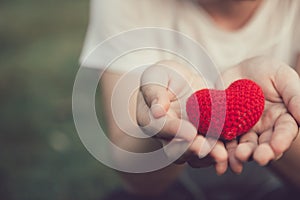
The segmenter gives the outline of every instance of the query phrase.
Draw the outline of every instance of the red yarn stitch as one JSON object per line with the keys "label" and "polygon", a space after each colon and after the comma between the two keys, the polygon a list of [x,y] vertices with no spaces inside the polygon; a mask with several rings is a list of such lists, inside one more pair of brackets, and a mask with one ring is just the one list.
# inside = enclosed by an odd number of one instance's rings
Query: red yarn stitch
{"label": "red yarn stitch", "polygon": [[[264,95],[262,89],[253,81],[246,79],[242,79],[232,83],[225,91],[209,89],[200,90],[196,92],[188,98],[186,106],[187,115],[192,124],[196,127],[198,127],[198,134],[207,135],[208,127],[210,131],[209,135],[215,137],[220,136],[221,139],[228,140],[232,140],[241,135],[247,132],[255,125],[262,115],[264,108]],[[224,119],[224,115],[226,111],[225,122]]]}

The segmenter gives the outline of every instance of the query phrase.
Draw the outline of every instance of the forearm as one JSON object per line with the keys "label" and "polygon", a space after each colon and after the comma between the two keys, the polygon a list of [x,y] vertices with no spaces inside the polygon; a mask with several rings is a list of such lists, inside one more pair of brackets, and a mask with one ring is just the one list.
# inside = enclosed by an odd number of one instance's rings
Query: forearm
{"label": "forearm", "polygon": [[182,171],[184,169],[185,165],[180,165],[172,164],[170,165],[157,171],[146,173],[141,173],[137,174],[120,172],[119,173],[122,179],[124,188],[129,192],[134,194],[152,196],[158,195],[163,192],[167,188],[177,179],[179,175]]}
{"label": "forearm", "polygon": [[[124,188],[131,193],[142,195],[155,195],[160,193],[166,189],[178,176],[184,167],[183,165],[172,164],[162,169],[154,172],[144,173],[130,173],[118,172],[122,179]],[[123,133],[118,132],[120,133],[116,134],[121,137],[117,140],[112,141],[119,147],[125,150],[132,152],[140,153],[151,152],[156,150],[162,146],[156,141],[150,138],[148,139],[137,139],[129,136]],[[116,160],[116,162],[125,164],[128,160],[123,156],[119,155],[118,152],[112,152],[112,158]]]}
{"label": "forearm", "polygon": [[272,162],[271,166],[272,170],[273,170],[278,173],[281,177],[289,183],[290,183],[295,187],[299,189],[300,189],[300,141],[300,137],[298,133],[298,137],[297,137],[288,151],[284,153],[284,155],[277,161]]}
{"label": "forearm", "polygon": [[[290,183],[296,188],[300,189],[300,171],[299,173],[300,167],[300,139],[299,132],[297,137],[288,151],[284,153],[283,157],[277,161],[275,161],[271,164],[271,168],[276,172],[285,180]],[[297,63],[295,67],[296,72],[300,75],[300,56],[298,56]],[[299,131],[300,133],[300,128]]]}
{"label": "forearm", "polygon": [[[117,82],[121,76],[120,74],[108,73],[104,74],[101,81],[103,102],[103,111],[105,114],[107,124],[108,134],[111,140],[115,145],[124,150],[131,152],[140,153],[151,152],[161,148],[161,144],[155,140],[151,138],[145,139],[141,139],[135,138],[123,132],[117,125],[113,117],[111,109],[111,101],[112,93],[114,86]],[[180,165],[171,164],[171,165],[160,170],[154,172],[138,174],[130,173],[119,172],[121,176],[124,183],[125,188],[132,193],[147,195],[154,195],[160,193],[174,181],[182,170],[184,166]],[[132,118],[132,121],[136,121],[135,115],[136,109],[136,93],[134,93],[131,100],[129,104],[130,106],[129,110]],[[125,164],[129,160],[117,152],[112,152],[112,159],[119,163]],[[121,96],[117,96],[121,99],[125,99]]]}

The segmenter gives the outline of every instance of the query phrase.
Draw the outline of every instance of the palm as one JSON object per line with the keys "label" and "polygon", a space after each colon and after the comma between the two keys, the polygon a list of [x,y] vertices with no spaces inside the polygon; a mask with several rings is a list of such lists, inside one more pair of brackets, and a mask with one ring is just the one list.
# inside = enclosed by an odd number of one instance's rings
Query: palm
{"label": "palm", "polygon": [[[168,157],[177,159],[179,154],[178,163],[188,162],[192,167],[201,167],[214,164],[218,174],[224,173],[227,168],[227,153],[223,143],[219,141],[207,139],[201,135],[197,135],[197,130],[187,119],[185,108],[186,100],[194,91],[207,87],[204,81],[195,70],[189,69],[181,64],[168,61],[166,61],[150,67],[146,69],[141,78],[141,88],[138,96],[137,111],[137,120],[140,126],[147,127],[146,132],[154,130],[157,134],[153,137],[162,143],[164,149]],[[176,145],[166,145],[171,142]],[[205,157],[208,153],[209,157]],[[181,150],[184,146],[184,151]],[[148,114],[150,110],[150,115]]]}
{"label": "palm", "polygon": [[254,127],[253,130],[260,135],[264,136],[267,131],[269,133],[268,135],[270,136],[270,131],[271,133],[277,120],[283,115],[287,113],[287,109],[280,95],[274,86],[273,87],[272,81],[266,81],[266,79],[262,81],[256,80],[261,87],[262,87],[265,97],[265,108],[262,116],[258,122]]}
{"label": "palm", "polygon": [[265,108],[263,114],[260,119],[257,123],[253,128],[254,131],[260,135],[267,131],[271,131],[274,127],[275,122],[285,113],[287,113],[287,110],[283,102],[272,102],[268,100],[265,100]]}
{"label": "palm", "polygon": [[299,109],[300,111],[300,81],[298,75],[289,66],[274,62],[275,61],[262,58],[255,59],[246,61],[235,68],[228,70],[224,76],[225,83],[231,82],[234,80],[242,78],[248,78],[253,80],[259,84],[263,90],[265,95],[265,108],[262,117],[254,127],[237,141],[233,141],[227,144],[227,148],[229,152],[230,160],[233,171],[241,171],[242,167],[242,162],[246,162],[253,155],[253,159],[261,165],[265,165],[270,161],[279,157],[289,148],[293,140],[296,136],[298,132],[298,127],[297,122],[300,122]]}

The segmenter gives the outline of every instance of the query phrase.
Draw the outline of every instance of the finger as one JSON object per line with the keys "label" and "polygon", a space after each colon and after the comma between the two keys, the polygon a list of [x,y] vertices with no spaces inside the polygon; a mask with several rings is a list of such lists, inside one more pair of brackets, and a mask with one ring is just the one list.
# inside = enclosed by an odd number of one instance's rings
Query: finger
{"label": "finger", "polygon": [[147,126],[150,122],[151,121],[149,113],[149,108],[146,104],[141,92],[139,92],[137,98],[137,103],[136,116],[137,124],[142,127],[143,127]]}
{"label": "finger", "polygon": [[[189,160],[190,157],[197,157],[201,160],[207,157],[209,156],[207,155],[211,152],[214,147],[212,146],[214,145],[213,142],[209,142],[205,137],[201,135],[197,135],[194,140],[190,145],[189,147],[182,157],[186,159],[187,160]],[[195,159],[192,160],[195,161]]]}
{"label": "finger", "polygon": [[290,114],[286,113],[286,114],[280,116],[276,122],[274,126],[274,132],[271,139],[270,144],[275,153],[276,157],[280,155],[288,149],[291,145],[293,141],[296,137],[298,133],[298,126],[296,122],[292,116]]}
{"label": "finger", "polygon": [[169,78],[168,73],[165,69],[165,68],[157,66],[154,66],[147,68],[144,72],[141,77],[141,91],[147,105],[150,107],[154,117],[158,118],[165,115],[170,105],[170,94],[172,94],[168,92],[168,86]]}
{"label": "finger", "polygon": [[146,85],[141,87],[141,90],[146,103],[149,106],[154,117],[157,118],[164,116],[167,112],[169,108],[170,104],[170,100],[167,89],[161,86],[157,85]]}
{"label": "finger", "polygon": [[262,133],[261,134],[258,138],[258,143],[259,145],[264,143],[268,143],[270,142],[272,137],[273,131],[272,129],[269,129],[267,130]]}
{"label": "finger", "polygon": [[282,65],[278,70],[274,80],[275,80],[275,86],[280,95],[283,99],[289,111],[295,119],[299,125],[300,123],[300,79],[298,73],[290,67],[284,64],[282,64]]}
{"label": "finger", "polygon": [[228,154],[226,149],[223,143],[224,142],[218,141],[217,142],[213,147],[212,151],[210,152],[210,156],[214,159],[216,163],[215,166],[216,173],[219,175],[221,175],[225,173],[228,167]]}
{"label": "finger", "polygon": [[271,147],[268,143],[263,143],[258,146],[254,153],[253,158],[259,165],[264,166],[268,164],[269,162],[275,158],[275,155]]}
{"label": "finger", "polygon": [[[204,146],[205,142],[206,139],[201,135],[199,135],[195,137],[194,141],[190,144],[186,143],[188,142],[181,141],[181,148],[185,150],[184,154],[182,155],[181,156],[178,160],[179,164],[181,161],[181,163],[187,161],[194,162],[198,159],[195,158],[202,159],[202,157],[199,157],[199,153],[202,152],[207,152],[207,155],[211,150],[211,148],[205,145]],[[166,150],[164,151],[172,151],[170,150],[164,149]],[[173,152],[175,151],[173,150],[172,150]],[[195,164],[194,168],[196,166]],[[165,146],[164,148],[166,148]],[[194,159],[191,159],[192,158]]]}
{"label": "finger", "polygon": [[263,133],[259,136],[259,144],[257,148],[255,150],[253,156],[253,158],[259,165],[264,166],[269,163],[269,162],[275,158],[275,154],[269,143],[271,139],[273,131],[270,129]]}
{"label": "finger", "polygon": [[209,138],[205,140],[207,141],[211,144],[215,144],[212,149],[210,153],[210,154],[214,159],[217,162],[222,162],[227,161],[228,157],[228,154],[223,142],[219,141],[220,140],[215,141],[215,139],[214,139]]}
{"label": "finger", "polygon": [[191,144],[194,140],[197,134],[197,132],[194,127],[194,126],[189,123],[189,122],[175,118],[174,119],[170,119],[168,120],[163,128],[155,137],[162,142],[163,146],[163,149],[168,158],[175,161],[177,160],[177,163],[181,163],[185,162],[185,153],[188,149]]}
{"label": "finger", "polygon": [[252,155],[254,151],[258,145],[258,137],[257,133],[252,130],[252,131],[249,132],[245,134],[240,138],[239,143],[236,149],[235,153],[235,157],[241,161],[244,162],[248,161]]}
{"label": "finger", "polygon": [[[205,167],[209,166],[213,164],[215,165],[216,173],[219,175],[225,173],[228,167],[228,163],[227,158],[228,158],[226,150],[223,143],[219,141],[217,141],[210,139],[205,138],[202,136],[197,136],[195,140],[192,144],[189,149],[185,154],[184,157],[190,166],[195,167],[193,168]],[[210,152],[210,155],[207,154]]]}
{"label": "finger", "polygon": [[169,160],[172,160],[177,163],[183,163],[185,162],[184,153],[189,144],[188,143],[183,141],[183,140],[178,139],[174,139],[170,141],[169,140],[159,139],[161,142],[163,146],[163,149],[165,153]]}
{"label": "finger", "polygon": [[239,174],[242,172],[243,166],[242,162],[236,158],[235,154],[238,144],[236,140],[232,140],[234,141],[227,142],[225,145],[228,152],[229,160],[229,165],[231,169],[234,173]]}
{"label": "finger", "polygon": [[[188,162],[196,162],[197,160],[197,164],[193,163],[193,167],[199,166],[197,167],[203,166],[199,160],[201,160],[204,158],[199,158],[198,154],[201,150],[202,152],[203,144],[205,143],[205,139],[203,136],[199,135],[200,136],[195,137],[194,141],[190,144],[183,140],[176,138],[171,141],[158,139],[162,142],[164,150],[168,158],[177,159],[175,162],[181,164],[187,161]],[[208,150],[204,150],[206,151],[210,151],[210,149]]]}
{"label": "finger", "polygon": [[275,105],[271,102],[267,101],[265,103],[265,108],[266,108],[263,113],[260,120],[257,122],[253,128],[254,131],[258,133],[260,133],[272,128],[273,128],[274,125],[279,116],[287,112],[286,106],[282,103],[279,103]]}
{"label": "finger", "polygon": [[[178,118],[173,118],[167,117],[165,118],[165,122],[162,128],[155,136],[156,137],[162,139],[171,140],[175,138],[184,140],[186,142],[190,143],[194,140],[197,135],[197,131],[193,125],[189,122],[185,120],[182,120]],[[162,120],[162,119],[155,119],[152,121],[157,121]]]}
{"label": "finger", "polygon": [[206,157],[211,152],[212,148],[212,147],[206,139],[206,138],[201,135],[197,135],[192,143],[189,147],[187,151],[185,152],[184,157],[188,158],[189,157],[193,157],[195,156],[199,158],[197,159],[202,159]]}
{"label": "finger", "polygon": [[157,119],[153,117],[153,113],[149,111],[149,107],[147,106],[143,97],[141,93],[139,93],[138,96],[137,110],[136,114],[137,118],[137,122],[140,127],[144,132],[150,136],[154,136],[158,138],[163,139],[170,140],[174,138],[180,138],[188,142],[192,142],[197,134],[197,131],[193,125],[189,122],[185,120],[179,119],[174,111],[170,110],[169,111],[167,116],[161,117]]}
{"label": "finger", "polygon": [[227,171],[228,167],[228,161],[223,161],[225,162],[219,162],[215,164],[215,168],[216,172],[217,175],[221,175],[223,174]]}

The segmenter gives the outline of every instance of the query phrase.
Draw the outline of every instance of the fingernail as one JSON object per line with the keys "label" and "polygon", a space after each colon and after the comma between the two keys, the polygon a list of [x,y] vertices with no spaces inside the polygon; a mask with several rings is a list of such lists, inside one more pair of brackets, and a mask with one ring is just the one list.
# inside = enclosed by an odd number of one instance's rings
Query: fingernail
{"label": "fingernail", "polygon": [[151,111],[153,115],[155,118],[159,118],[165,115],[166,113],[166,112],[162,105],[158,104],[155,104],[151,106]]}
{"label": "fingernail", "polygon": [[206,157],[209,153],[211,150],[211,149],[208,143],[207,142],[203,142],[203,144],[201,148],[199,154],[198,152],[198,156],[200,159]]}
{"label": "fingernail", "polygon": [[275,160],[279,160],[283,155],[283,153],[280,154],[275,157]]}

